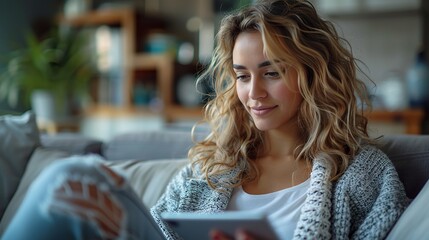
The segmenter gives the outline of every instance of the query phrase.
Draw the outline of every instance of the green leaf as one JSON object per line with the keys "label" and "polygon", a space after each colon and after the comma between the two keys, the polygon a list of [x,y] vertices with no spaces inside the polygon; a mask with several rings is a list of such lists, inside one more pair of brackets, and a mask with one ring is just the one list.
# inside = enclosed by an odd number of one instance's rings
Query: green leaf
{"label": "green leaf", "polygon": [[54,28],[45,39],[38,39],[34,33],[29,33],[26,37],[25,47],[11,52],[6,59],[7,67],[0,72],[0,99],[9,99],[10,104],[14,103],[19,93],[29,106],[31,93],[35,90],[42,89],[53,91],[58,100],[87,93],[89,84],[97,72],[93,60],[87,53],[87,46],[88,40],[85,35],[78,32],[67,31],[62,33],[58,28]]}

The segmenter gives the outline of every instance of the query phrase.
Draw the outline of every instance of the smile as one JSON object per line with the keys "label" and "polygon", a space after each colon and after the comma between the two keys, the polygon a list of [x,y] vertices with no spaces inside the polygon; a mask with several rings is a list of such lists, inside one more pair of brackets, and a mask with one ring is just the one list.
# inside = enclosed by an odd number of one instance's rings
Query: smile
{"label": "smile", "polygon": [[263,116],[269,113],[277,107],[278,106],[273,106],[271,107],[252,107],[250,108],[252,113],[257,116]]}

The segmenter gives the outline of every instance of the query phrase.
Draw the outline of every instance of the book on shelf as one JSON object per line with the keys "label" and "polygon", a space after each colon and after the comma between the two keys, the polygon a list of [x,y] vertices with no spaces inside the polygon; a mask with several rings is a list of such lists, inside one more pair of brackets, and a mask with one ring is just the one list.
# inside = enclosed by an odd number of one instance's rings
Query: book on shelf
{"label": "book on shelf", "polygon": [[102,104],[121,106],[125,105],[124,86],[125,76],[124,71],[125,65],[124,67],[123,37],[121,29],[116,27],[100,26],[95,31],[94,39],[97,58],[97,65],[100,75],[98,90],[98,102]]}

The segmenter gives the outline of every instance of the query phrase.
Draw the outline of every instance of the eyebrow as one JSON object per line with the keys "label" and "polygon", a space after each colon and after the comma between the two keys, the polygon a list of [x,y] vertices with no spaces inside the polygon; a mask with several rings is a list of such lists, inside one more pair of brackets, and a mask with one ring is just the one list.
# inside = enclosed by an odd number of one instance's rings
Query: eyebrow
{"label": "eyebrow", "polygon": [[[271,62],[269,61],[265,61],[263,62],[258,64],[258,68],[269,66],[271,65]],[[233,63],[233,68],[236,69],[246,69],[246,67],[242,65],[234,64]]]}

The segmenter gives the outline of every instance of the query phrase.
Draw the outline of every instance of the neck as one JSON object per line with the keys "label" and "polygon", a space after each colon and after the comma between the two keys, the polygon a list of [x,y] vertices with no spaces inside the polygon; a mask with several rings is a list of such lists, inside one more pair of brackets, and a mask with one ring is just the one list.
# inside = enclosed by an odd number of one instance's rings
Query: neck
{"label": "neck", "polygon": [[262,153],[260,157],[265,157],[269,156],[275,158],[282,158],[286,156],[293,156],[294,151],[296,148],[302,141],[299,136],[299,132],[295,129],[294,131],[287,131],[289,132],[281,131],[267,131],[264,136],[264,148]]}

